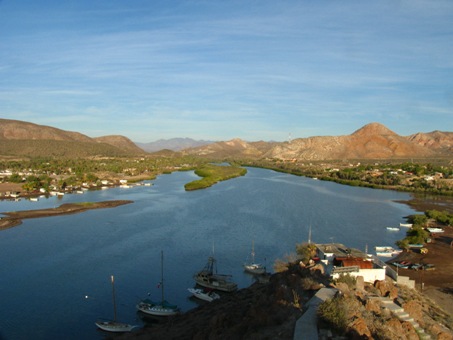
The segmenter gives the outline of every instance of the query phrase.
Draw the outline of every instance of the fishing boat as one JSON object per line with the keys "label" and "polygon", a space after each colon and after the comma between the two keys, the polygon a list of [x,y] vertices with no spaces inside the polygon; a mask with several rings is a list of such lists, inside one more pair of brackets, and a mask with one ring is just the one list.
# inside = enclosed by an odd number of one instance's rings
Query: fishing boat
{"label": "fishing boat", "polygon": [[164,286],[163,263],[163,251],[161,251],[161,280],[158,285],[161,290],[161,302],[155,302],[149,299],[145,299],[139,302],[136,307],[140,311],[146,314],[156,316],[170,316],[175,315],[179,313],[179,309],[177,305],[170,304],[169,302],[165,300],[164,295]]}
{"label": "fishing boat", "polygon": [[256,263],[255,262],[254,242],[252,242],[251,261],[250,263],[245,263],[244,266],[244,270],[247,272],[254,274],[264,274],[266,271],[266,267],[263,265]]}
{"label": "fishing boat", "polygon": [[197,288],[188,288],[188,290],[193,296],[197,298],[205,301],[212,302],[212,301],[220,298],[220,295],[215,292],[216,291],[206,289],[206,290],[201,289]]}
{"label": "fishing boat", "polygon": [[216,261],[214,257],[210,256],[206,265],[203,269],[194,275],[194,279],[197,284],[204,287],[227,292],[231,292],[237,290],[237,284],[231,281],[231,275],[217,274]]}
{"label": "fishing boat", "polygon": [[120,322],[117,321],[116,302],[115,296],[114,281],[114,277],[113,275],[111,276],[112,290],[113,308],[114,312],[114,316],[113,320],[105,321],[101,321],[99,320],[95,323],[97,327],[104,331],[113,332],[130,332],[130,331],[139,326],[136,326]]}

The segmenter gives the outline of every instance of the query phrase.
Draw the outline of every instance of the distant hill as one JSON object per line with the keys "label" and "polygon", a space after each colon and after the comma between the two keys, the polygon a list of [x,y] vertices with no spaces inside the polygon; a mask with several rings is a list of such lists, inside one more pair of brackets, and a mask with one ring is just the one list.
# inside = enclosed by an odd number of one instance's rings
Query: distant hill
{"label": "distant hill", "polygon": [[434,150],[441,152],[446,153],[453,155],[453,132],[448,132],[434,131],[430,133],[417,133],[412,135],[407,138],[414,143],[428,148]]}
{"label": "distant hill", "polygon": [[0,156],[45,157],[83,157],[102,156],[113,157],[142,155],[151,151],[155,156],[170,157],[177,155],[193,155],[213,159],[251,159],[270,158],[286,160],[308,160],[373,159],[399,159],[445,157],[453,157],[453,132],[434,131],[429,133],[418,133],[405,137],[397,134],[380,123],[371,123],[366,125],[349,135],[337,136],[319,136],[295,139],[290,142],[249,142],[239,139],[218,142],[198,141],[188,138],[176,138],[148,143],[134,143],[126,137],[115,135],[92,138],[77,132],[66,131],[52,127],[14,120],[0,119]]}
{"label": "distant hill", "polygon": [[170,139],[160,139],[154,142],[145,143],[141,143],[137,142],[135,144],[142,149],[148,152],[155,152],[165,150],[180,151],[184,149],[202,146],[213,143],[212,141],[196,140],[189,138],[174,138]]}
{"label": "distant hill", "polygon": [[383,125],[378,123],[370,123],[350,135],[340,136],[321,136],[295,139],[290,142],[274,142],[270,143],[264,142],[246,142],[239,139],[235,139],[228,142],[220,142],[192,149],[184,150],[184,152],[204,157],[217,158],[266,158],[306,160],[368,159],[394,159],[440,157],[452,156],[453,133],[448,132],[444,133],[434,132],[421,135],[417,134],[408,137],[400,136]]}
{"label": "distant hill", "polygon": [[52,127],[15,120],[0,119],[0,155],[5,156],[48,157],[79,157],[102,156],[118,157],[123,156],[144,154],[144,152],[131,141],[127,138],[122,136],[108,136],[95,138],[91,138],[78,132],[66,131]]}

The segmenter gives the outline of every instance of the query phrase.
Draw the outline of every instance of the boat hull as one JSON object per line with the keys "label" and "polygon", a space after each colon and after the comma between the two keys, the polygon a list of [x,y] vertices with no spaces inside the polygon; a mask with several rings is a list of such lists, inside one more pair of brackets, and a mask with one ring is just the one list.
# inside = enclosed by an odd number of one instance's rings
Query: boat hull
{"label": "boat hull", "polygon": [[115,332],[120,333],[125,332],[129,332],[138,326],[135,326],[123,323],[112,321],[98,321],[94,323],[97,327],[104,331],[111,332]]}
{"label": "boat hull", "polygon": [[171,316],[176,315],[179,313],[179,309],[174,307],[169,307],[162,305],[157,304],[155,305],[143,302],[141,302],[136,306],[138,310],[146,314],[156,316]]}
{"label": "boat hull", "polygon": [[201,276],[201,277],[196,275],[194,278],[195,282],[199,285],[204,287],[221,291],[230,292],[237,290],[237,284],[232,282],[227,281],[218,278],[213,275],[211,276]]}
{"label": "boat hull", "polygon": [[265,273],[266,272],[266,268],[263,266],[259,264],[245,264],[244,267],[244,271],[248,272],[248,273],[260,275]]}
{"label": "boat hull", "polygon": [[202,300],[206,301],[211,302],[215,300],[220,298],[220,297],[217,293],[213,292],[204,292],[202,289],[190,288],[187,290],[195,297]]}

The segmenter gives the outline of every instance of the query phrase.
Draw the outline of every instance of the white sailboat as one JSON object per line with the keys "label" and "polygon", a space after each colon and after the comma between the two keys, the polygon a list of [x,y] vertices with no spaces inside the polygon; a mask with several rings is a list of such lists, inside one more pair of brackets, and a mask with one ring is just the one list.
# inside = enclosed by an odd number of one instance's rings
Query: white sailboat
{"label": "white sailboat", "polygon": [[260,264],[256,263],[255,262],[254,242],[252,242],[251,262],[249,263],[245,263],[244,266],[244,270],[247,272],[254,274],[264,274],[266,271],[266,267]]}
{"label": "white sailboat", "polygon": [[111,276],[112,290],[113,308],[114,312],[114,316],[113,320],[105,321],[101,321],[99,320],[95,323],[97,327],[104,331],[113,332],[130,332],[130,331],[139,326],[136,326],[120,322],[117,321],[116,302],[115,296],[114,281],[114,277],[113,275]]}
{"label": "white sailboat", "polygon": [[159,287],[161,290],[161,302],[155,302],[149,299],[145,299],[138,303],[136,307],[140,311],[146,314],[157,316],[170,316],[175,315],[179,313],[179,308],[175,305],[171,304],[165,300],[164,295],[164,287],[163,264],[163,251],[161,251],[161,282],[159,283]]}

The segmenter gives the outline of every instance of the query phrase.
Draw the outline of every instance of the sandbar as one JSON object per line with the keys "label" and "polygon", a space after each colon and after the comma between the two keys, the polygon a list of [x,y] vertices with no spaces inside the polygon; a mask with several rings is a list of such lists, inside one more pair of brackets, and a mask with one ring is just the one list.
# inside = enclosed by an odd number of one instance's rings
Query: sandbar
{"label": "sandbar", "polygon": [[58,207],[54,208],[8,212],[3,212],[2,214],[7,216],[0,219],[0,230],[7,229],[21,224],[23,219],[57,216],[62,215],[73,214],[83,212],[88,210],[106,208],[111,208],[127,204],[133,203],[133,201],[127,200],[113,200],[111,201],[92,202],[74,203],[69,203],[63,204]]}

